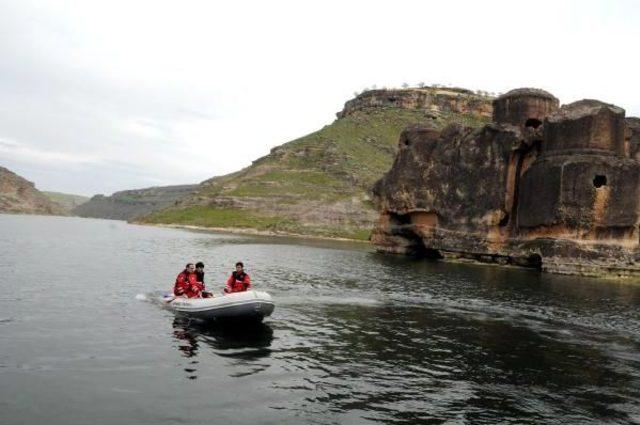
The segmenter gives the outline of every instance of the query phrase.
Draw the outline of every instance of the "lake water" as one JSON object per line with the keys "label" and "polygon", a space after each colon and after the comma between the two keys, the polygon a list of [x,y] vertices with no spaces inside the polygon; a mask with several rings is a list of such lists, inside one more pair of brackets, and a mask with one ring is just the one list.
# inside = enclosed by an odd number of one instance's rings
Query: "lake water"
{"label": "lake water", "polygon": [[[374,254],[369,245],[239,236],[130,225],[125,222],[71,218],[0,215],[0,273],[3,291],[0,297],[0,424],[290,424],[547,423],[640,423],[640,285],[540,274],[535,271],[431,262]],[[256,288],[270,292],[276,301],[276,311],[260,326],[236,328],[209,326],[178,319],[151,300],[171,285],[186,261],[205,261],[207,288],[220,289],[236,260],[243,260]]]}

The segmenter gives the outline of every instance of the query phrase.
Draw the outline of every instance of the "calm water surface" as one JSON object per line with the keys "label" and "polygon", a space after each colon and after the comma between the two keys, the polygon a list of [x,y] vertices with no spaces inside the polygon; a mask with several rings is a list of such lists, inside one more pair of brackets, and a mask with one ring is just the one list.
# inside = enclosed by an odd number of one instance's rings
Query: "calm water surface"
{"label": "calm water surface", "polygon": [[[123,222],[69,218],[2,215],[0,219],[0,273],[3,291],[0,297],[0,424],[290,424],[547,423],[640,423],[640,284],[624,284],[580,278],[543,275],[528,271],[427,262],[373,254],[369,246],[215,234],[129,225]],[[247,328],[211,327],[178,319],[151,300],[169,287],[187,260],[204,260],[208,287],[220,289],[235,260],[243,259],[257,288],[270,292],[276,300],[275,314],[261,325]]]}

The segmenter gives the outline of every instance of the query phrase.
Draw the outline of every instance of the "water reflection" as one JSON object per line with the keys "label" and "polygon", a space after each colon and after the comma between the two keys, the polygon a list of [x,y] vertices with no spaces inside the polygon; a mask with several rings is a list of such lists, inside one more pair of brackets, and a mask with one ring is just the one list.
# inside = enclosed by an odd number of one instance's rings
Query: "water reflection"
{"label": "water reflection", "polygon": [[183,317],[176,317],[172,322],[174,339],[179,343],[177,347],[182,357],[191,359],[189,367],[184,369],[188,374],[189,379],[197,379],[196,366],[199,362],[195,359],[200,353],[201,343],[211,348],[215,355],[244,361],[251,360],[256,360],[270,356],[271,352],[270,346],[273,340],[273,330],[268,324],[260,322],[204,322]]}
{"label": "water reflection", "polygon": [[[273,240],[210,235],[118,223],[114,231],[107,222],[70,218],[0,216],[0,268],[6,281],[15,283],[10,294],[0,298],[0,423],[77,423],[236,423],[365,424],[468,423],[623,424],[640,422],[640,286],[572,277],[546,275],[526,270],[421,261],[347,249],[342,245],[288,244]],[[239,259],[246,260],[257,288],[268,291],[277,302],[276,314],[261,326],[207,325],[182,319],[142,301],[166,307],[154,289],[167,289],[184,260],[175,258],[178,251],[207,263],[207,282],[213,290],[228,277],[229,266]],[[48,279],[33,279],[12,264],[34,264]],[[146,264],[148,274],[132,274],[132,264]],[[47,302],[52,290],[65,302]],[[69,264],[90,264],[91,273]]]}
{"label": "water reflection", "polygon": [[[321,402],[338,412],[362,411],[392,418],[399,423],[415,423],[425,419],[425,411],[434,417],[490,423],[498,417],[515,423],[524,418],[534,422],[548,419],[551,411],[561,416],[563,406],[571,405],[575,422],[583,422],[588,418],[606,418],[626,421],[630,419],[624,404],[639,397],[637,373],[622,369],[621,365],[632,366],[627,359],[617,357],[609,343],[600,343],[600,336],[581,329],[572,329],[574,336],[570,337],[562,329],[550,328],[544,321],[519,323],[480,313],[450,311],[446,309],[404,306],[391,303],[387,305],[355,306],[323,305],[302,320],[287,321],[285,332],[297,338],[290,338],[286,353],[277,354],[293,370],[305,370],[305,379],[285,383],[279,388],[307,393],[299,408],[306,410]],[[631,341],[617,341],[627,347],[639,348]]]}

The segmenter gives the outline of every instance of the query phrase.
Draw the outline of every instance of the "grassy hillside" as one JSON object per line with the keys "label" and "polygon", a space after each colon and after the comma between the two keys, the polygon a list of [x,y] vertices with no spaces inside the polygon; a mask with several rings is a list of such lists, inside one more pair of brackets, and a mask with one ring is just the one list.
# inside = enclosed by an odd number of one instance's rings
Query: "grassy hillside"
{"label": "grassy hillside", "polygon": [[473,113],[463,114],[391,107],[382,107],[356,111],[340,118],[320,130],[273,149],[270,154],[253,162],[250,167],[226,176],[216,177],[202,183],[195,195],[178,205],[144,217],[140,222],[180,224],[225,228],[248,228],[262,231],[357,239],[367,239],[377,214],[371,203],[369,194],[372,186],[391,166],[400,132],[409,125],[429,122],[440,128],[454,121],[473,126],[482,125],[488,119]]}
{"label": "grassy hillside", "polygon": [[166,186],[137,189],[116,192],[109,196],[100,195],[96,195],[86,202],[72,209],[70,213],[82,217],[86,217],[125,220],[132,220],[161,209],[174,205],[190,195],[199,186],[195,185],[176,185],[174,186]]}
{"label": "grassy hillside", "polygon": [[77,195],[46,191],[42,191],[43,194],[52,201],[57,203],[61,205],[68,211],[88,201],[90,198],[85,196]]}

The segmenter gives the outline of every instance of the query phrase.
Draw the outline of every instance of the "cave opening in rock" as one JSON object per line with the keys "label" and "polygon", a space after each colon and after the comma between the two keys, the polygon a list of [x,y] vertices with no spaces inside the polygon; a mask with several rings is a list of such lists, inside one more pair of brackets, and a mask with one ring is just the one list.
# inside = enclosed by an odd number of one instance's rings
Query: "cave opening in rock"
{"label": "cave opening in rock", "polygon": [[394,213],[390,214],[390,217],[396,224],[401,225],[406,225],[411,223],[411,218],[409,214],[392,214]]}
{"label": "cave opening in rock", "polygon": [[594,187],[599,188],[606,185],[607,183],[607,179],[605,175],[596,175],[593,180],[593,183]]}
{"label": "cave opening in rock", "polygon": [[429,248],[425,248],[420,252],[420,256],[423,258],[434,260],[439,260],[444,258],[444,257],[439,250]]}
{"label": "cave opening in rock", "polygon": [[538,254],[531,254],[527,259],[528,267],[530,267],[534,268],[538,270],[541,270],[542,266],[542,257]]}
{"label": "cave opening in rock", "polygon": [[416,259],[420,259],[439,260],[445,258],[439,250],[425,246],[423,239],[418,235],[414,233],[410,234],[406,234],[405,237],[410,241],[411,245],[408,251],[409,255]]}
{"label": "cave opening in rock", "polygon": [[510,216],[508,213],[506,213],[499,222],[499,226],[502,227],[506,226],[509,222]]}
{"label": "cave opening in rock", "polygon": [[[418,259],[422,259],[439,260],[444,258],[443,254],[437,249],[426,246],[422,237],[411,229],[405,229],[402,236],[408,241],[407,252],[411,257]],[[405,221],[409,215],[400,215],[396,217],[396,221]]]}
{"label": "cave opening in rock", "polygon": [[538,119],[533,118],[529,118],[525,123],[525,127],[527,128],[531,128],[536,129],[542,124],[542,121]]}

